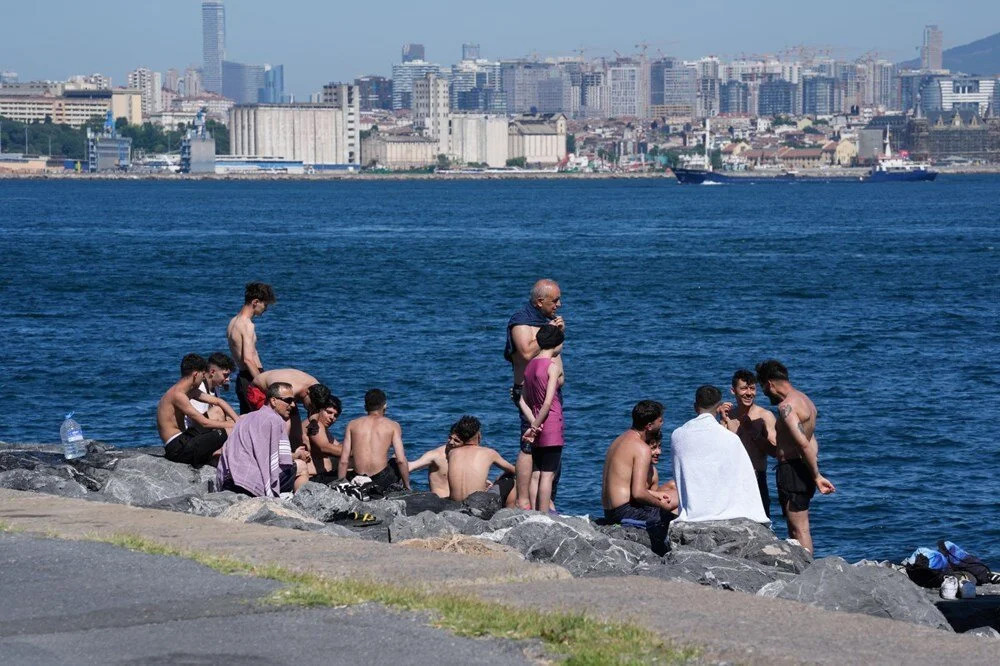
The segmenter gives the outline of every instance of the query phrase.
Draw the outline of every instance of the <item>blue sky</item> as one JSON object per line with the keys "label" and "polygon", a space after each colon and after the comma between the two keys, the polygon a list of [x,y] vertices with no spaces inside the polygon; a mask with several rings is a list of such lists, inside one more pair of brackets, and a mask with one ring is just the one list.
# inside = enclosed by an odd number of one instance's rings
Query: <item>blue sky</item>
{"label": "blue sky", "polygon": [[[936,23],[944,30],[945,48],[1000,32],[1000,1],[968,0],[954,5],[935,0],[900,2],[849,0],[812,4],[797,0],[718,0],[599,2],[595,0],[478,2],[467,0],[382,0],[343,3],[337,0],[227,0],[227,52],[234,61],[285,64],[286,88],[300,97],[333,80],[346,80],[365,73],[388,74],[403,42],[425,43],[429,60],[449,64],[459,58],[462,41],[480,42],[485,58],[567,54],[584,47],[589,55],[628,53],[641,41],[668,54],[691,58],[709,54],[770,53],[798,44],[833,47],[837,57],[853,56],[874,49],[895,62],[916,56],[924,23]],[[49,0],[34,2],[3,2],[4,29],[0,45],[0,69],[17,71],[23,79],[62,79],[72,74],[98,72],[110,74],[116,85],[123,83],[126,72],[140,65],[163,71],[170,67],[183,68],[201,61],[200,0]]]}

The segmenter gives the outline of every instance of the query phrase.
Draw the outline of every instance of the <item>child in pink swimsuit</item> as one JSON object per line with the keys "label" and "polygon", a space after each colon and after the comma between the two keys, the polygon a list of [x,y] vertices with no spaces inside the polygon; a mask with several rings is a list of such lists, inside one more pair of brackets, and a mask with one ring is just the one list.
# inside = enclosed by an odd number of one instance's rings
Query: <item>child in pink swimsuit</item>
{"label": "child in pink swimsuit", "polygon": [[550,507],[553,481],[555,474],[559,468],[564,444],[564,425],[561,392],[560,388],[563,374],[560,356],[564,340],[564,332],[555,326],[549,325],[541,327],[536,337],[541,352],[527,364],[520,407],[531,425],[523,437],[532,444],[533,471],[531,485],[532,508],[545,511]]}

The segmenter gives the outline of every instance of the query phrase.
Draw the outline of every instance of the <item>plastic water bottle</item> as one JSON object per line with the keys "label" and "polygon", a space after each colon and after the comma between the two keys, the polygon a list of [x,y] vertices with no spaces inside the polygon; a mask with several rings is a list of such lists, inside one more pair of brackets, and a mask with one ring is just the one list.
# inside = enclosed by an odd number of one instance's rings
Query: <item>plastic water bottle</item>
{"label": "plastic water bottle", "polygon": [[65,418],[60,429],[60,435],[65,459],[74,459],[82,457],[86,452],[82,430],[79,424],[73,419],[74,413],[70,412]]}

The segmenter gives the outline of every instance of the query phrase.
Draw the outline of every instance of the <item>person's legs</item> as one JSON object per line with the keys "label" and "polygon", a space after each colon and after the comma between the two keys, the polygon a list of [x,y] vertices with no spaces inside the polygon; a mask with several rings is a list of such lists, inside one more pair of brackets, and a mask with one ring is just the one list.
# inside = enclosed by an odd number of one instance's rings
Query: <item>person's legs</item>
{"label": "person's legs", "polygon": [[516,502],[518,508],[528,510],[532,508],[531,503],[532,493],[531,495],[532,467],[532,457],[530,453],[526,453],[522,447],[518,454],[515,465],[516,487]]}
{"label": "person's legs", "polygon": [[301,486],[308,482],[310,478],[308,466],[306,463],[300,460],[295,460],[296,466],[296,474],[293,486],[293,492],[297,492]]}
{"label": "person's legs", "polygon": [[[555,473],[551,472],[542,471],[539,475],[535,505],[536,507],[550,507],[551,501],[552,485]],[[540,508],[537,510],[544,510]],[[545,511],[549,510],[546,508]]]}
{"label": "person's legs", "polygon": [[766,469],[759,471],[755,470],[755,474],[757,479],[758,487],[765,513],[769,519],[771,516],[771,506],[769,490],[767,480]]}
{"label": "person's legs", "polygon": [[552,485],[556,472],[559,468],[561,461],[562,446],[551,446],[547,447],[535,446],[533,450],[533,459],[535,471],[533,471],[533,485],[536,471],[538,475],[537,484],[534,489],[535,502],[534,506],[535,510],[546,512],[551,510],[551,503]]}
{"label": "person's legs", "polygon": [[781,461],[776,469],[776,482],[779,502],[786,519],[789,537],[795,539],[812,554],[813,544],[811,537],[808,512],[811,499],[815,493],[816,487],[811,477],[808,465],[803,460]]}
{"label": "person's legs", "polygon": [[806,549],[813,554],[813,545],[811,537],[809,521],[809,510],[797,511],[790,507],[791,501],[782,507],[786,518],[789,537],[796,540]]}
{"label": "person's legs", "polygon": [[220,429],[206,429],[189,440],[186,445],[187,455],[192,461],[188,464],[197,465],[214,464],[220,454],[227,437],[227,431]]}
{"label": "person's legs", "polygon": [[248,373],[244,371],[240,371],[237,375],[235,385],[235,392],[238,399],[241,415],[251,413],[254,409],[247,397],[247,388],[252,384],[252,379]]}

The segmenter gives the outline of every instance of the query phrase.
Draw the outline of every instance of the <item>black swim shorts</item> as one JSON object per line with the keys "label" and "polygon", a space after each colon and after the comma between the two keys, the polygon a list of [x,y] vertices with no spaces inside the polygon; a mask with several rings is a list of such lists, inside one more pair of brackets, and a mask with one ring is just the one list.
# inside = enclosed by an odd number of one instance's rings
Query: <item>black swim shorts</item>
{"label": "black swim shorts", "polygon": [[621,524],[623,520],[627,520],[645,523],[645,527],[669,523],[674,515],[655,506],[637,503],[627,503],[611,509],[605,509],[605,522],[609,524]]}
{"label": "black swim shorts", "polygon": [[778,492],[778,498],[784,514],[787,507],[794,511],[807,511],[817,488],[810,467],[802,458],[787,461],[779,462],[776,471],[776,484]]}
{"label": "black swim shorts", "polygon": [[387,466],[378,473],[370,477],[372,482],[384,493],[403,489],[401,478],[398,472],[398,464],[394,458],[389,460]]}
{"label": "black swim shorts", "polygon": [[533,470],[555,473],[559,470],[560,466],[563,446],[532,446],[532,452]]}
{"label": "black swim shorts", "polygon": [[491,486],[488,492],[499,495],[501,499],[501,504],[505,506],[509,496],[515,487],[515,475],[505,471],[505,473],[497,478]]}
{"label": "black swim shorts", "polygon": [[195,423],[165,445],[165,459],[174,462],[199,466],[211,463],[214,453],[222,447],[228,436],[226,431],[222,429],[209,429]]}

